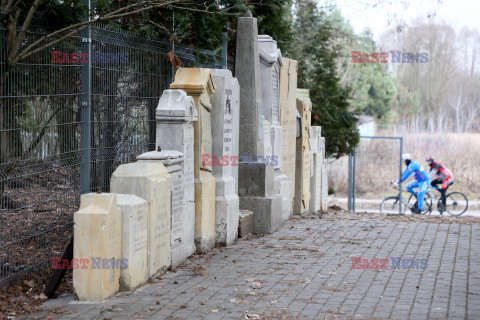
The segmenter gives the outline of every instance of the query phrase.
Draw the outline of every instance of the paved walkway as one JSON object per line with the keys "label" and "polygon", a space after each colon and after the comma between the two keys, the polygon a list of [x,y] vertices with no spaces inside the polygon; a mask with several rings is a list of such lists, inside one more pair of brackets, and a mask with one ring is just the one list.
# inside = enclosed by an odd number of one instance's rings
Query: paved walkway
{"label": "paved walkway", "polygon": [[[131,293],[121,293],[103,303],[83,303],[74,301],[72,295],[44,303],[45,312],[36,317],[41,318],[56,313],[54,319],[355,319],[480,319],[480,218],[388,217],[377,214],[373,215],[337,213],[325,215],[321,218],[311,216],[290,220],[277,232],[271,235],[240,241],[228,248],[217,248],[208,254],[194,257],[176,272],[169,272],[160,279]],[[368,258],[370,269],[352,269],[352,257]],[[390,260],[382,263],[388,269],[382,269],[372,262],[373,258]],[[410,258],[418,259],[412,269]],[[366,266],[362,260],[357,266]],[[401,269],[391,269],[395,265]]]}

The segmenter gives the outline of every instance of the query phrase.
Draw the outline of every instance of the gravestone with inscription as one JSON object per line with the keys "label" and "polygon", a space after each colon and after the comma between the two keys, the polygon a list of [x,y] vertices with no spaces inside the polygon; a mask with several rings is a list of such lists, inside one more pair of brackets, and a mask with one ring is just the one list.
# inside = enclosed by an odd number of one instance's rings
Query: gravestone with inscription
{"label": "gravestone with inscription", "polygon": [[[295,165],[296,143],[296,116],[297,112],[296,103],[297,77],[297,61],[283,57],[283,65],[280,70],[280,121],[282,129],[282,172],[284,172],[290,181],[290,209],[287,216],[293,215],[293,203],[295,192]],[[284,216],[284,220],[288,218]]]}
{"label": "gravestone with inscription", "polygon": [[[254,233],[260,234],[274,232],[282,225],[282,196],[274,191],[274,167],[265,157],[273,154],[264,149],[270,148],[264,138],[264,117],[262,103],[262,89],[258,43],[258,34],[257,19],[252,17],[249,11],[245,16],[238,19],[237,32],[236,59],[236,76],[240,85],[240,131],[239,149],[240,157],[238,194],[240,198],[240,208],[254,212]],[[269,125],[267,121],[267,132],[269,132]],[[264,161],[258,161],[259,157]]]}
{"label": "gravestone with inscription", "polygon": [[195,200],[194,177],[194,124],[198,119],[198,113],[194,106],[193,98],[187,95],[185,91],[181,90],[165,90],[160,99],[156,112],[156,145],[163,150],[174,150],[183,154],[183,166],[181,172],[181,180],[184,184],[180,187],[178,179],[175,183],[175,188],[183,187],[183,206],[182,215],[177,214],[172,217],[172,228],[174,245],[172,248],[172,267],[176,267],[184,261],[195,252],[194,236],[195,224]]}
{"label": "gravestone with inscription", "polygon": [[212,105],[210,101],[210,96],[215,92],[215,86],[210,69],[195,68],[180,68],[175,75],[175,81],[169,86],[173,89],[182,89],[193,98],[195,108],[198,114],[198,121],[194,123],[194,176],[195,198],[195,233],[194,231],[195,243],[197,252],[203,253],[214,247],[216,242],[215,217],[215,179],[212,173],[213,169],[211,164],[202,160],[202,155],[212,155],[212,142],[211,117]]}
{"label": "gravestone with inscription", "polygon": [[[213,70],[213,76],[217,89],[211,97],[211,101],[213,106],[212,115],[212,155],[211,159],[213,168],[213,172],[216,182],[215,218],[216,222],[217,244],[223,246],[232,244],[238,236],[239,211],[239,199],[236,190],[236,183],[233,174],[233,168],[238,168],[238,141],[239,137],[238,133],[239,123],[238,113],[239,109],[238,90],[238,83],[232,76],[231,71],[222,69]],[[237,139],[237,143],[233,142]]]}
{"label": "gravestone with inscription", "polygon": [[311,144],[310,169],[310,202],[309,207],[311,212],[316,213],[314,212],[320,211],[321,193],[321,180],[322,178],[321,173],[321,169],[323,165],[323,160],[321,154],[320,141],[321,143],[321,127],[317,126],[312,126],[311,129],[310,146]]}
{"label": "gravestone with inscription", "polygon": [[114,295],[119,289],[121,250],[121,239],[122,217],[117,206],[117,195],[108,193],[98,194],[91,193],[81,195],[80,210],[74,214],[74,239],[73,258],[80,262],[81,267],[73,270],[73,285],[79,301],[102,301]]}
{"label": "gravestone with inscription", "polygon": [[328,207],[328,181],[327,166],[327,162],[325,154],[325,139],[326,138],[322,137],[320,142],[321,152],[320,151],[322,161],[321,172],[322,181],[321,182],[321,192],[320,209],[322,212],[326,212]]}
{"label": "gravestone with inscription", "polygon": [[159,162],[163,164],[169,173],[171,180],[171,242],[170,242],[172,254],[171,255],[171,264],[173,268],[175,268],[182,264],[194,251],[194,245],[192,240],[190,247],[185,246],[184,239],[184,219],[185,215],[184,211],[185,207],[184,192],[184,183],[182,171],[184,162],[184,154],[175,150],[163,150],[161,151],[153,151],[142,154],[136,158],[140,162],[147,162],[154,163]]}
{"label": "gravestone with inscription", "polygon": [[120,290],[133,290],[140,285],[147,282],[149,277],[148,272],[148,240],[147,223],[149,206],[147,201],[135,195],[117,194],[117,205],[122,215],[122,234],[121,232],[122,243],[121,247],[123,264],[120,265]]}
{"label": "gravestone with inscription", "polygon": [[283,65],[283,59],[280,51],[277,47],[277,42],[271,37],[267,35],[259,35],[259,49],[260,66],[262,85],[262,99],[263,113],[265,120],[269,122],[270,126],[269,134],[271,143],[271,154],[266,154],[271,156],[274,161],[269,164],[274,166],[274,191],[282,196],[282,219],[285,220],[290,216],[291,210],[291,186],[289,178],[283,171],[283,155],[282,151],[283,145],[283,130],[280,121],[280,71]]}
{"label": "gravestone with inscription", "polygon": [[120,194],[132,194],[144,199],[149,203],[149,210],[147,219],[148,229],[148,264],[149,276],[153,276],[158,272],[165,272],[171,264],[171,248],[170,244],[171,222],[171,179],[164,165],[160,163],[135,162],[119,166],[112,175],[110,186],[111,191]]}
{"label": "gravestone with inscription", "polygon": [[310,139],[311,113],[312,105],[309,96],[309,89],[297,89],[297,110],[300,114],[301,120],[300,137],[297,138],[296,143],[296,172],[295,187],[294,210],[294,214],[303,214],[309,210],[310,194]]}

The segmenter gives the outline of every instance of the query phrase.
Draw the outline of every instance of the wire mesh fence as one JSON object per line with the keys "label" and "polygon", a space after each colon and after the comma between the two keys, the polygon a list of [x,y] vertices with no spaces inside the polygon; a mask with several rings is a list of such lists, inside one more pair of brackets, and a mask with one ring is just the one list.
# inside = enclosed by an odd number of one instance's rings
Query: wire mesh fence
{"label": "wire mesh fence", "polygon": [[[82,62],[88,57],[71,55],[81,51],[82,39],[78,36],[67,38],[12,67],[8,65],[6,57],[6,30],[0,25],[0,65],[1,85],[0,116],[0,286],[29,272],[37,270],[48,263],[53,256],[61,256],[72,234],[73,213],[78,210],[80,194],[80,169],[82,165],[81,130],[85,124],[81,120],[80,114],[82,95]],[[136,156],[155,147],[155,108],[163,91],[172,80],[174,71],[166,57],[174,50],[184,66],[222,68],[219,55],[211,51],[199,51],[189,47],[179,46],[172,47],[168,42],[145,39],[131,32],[107,26],[95,25],[91,30],[92,37],[91,72],[91,118],[90,143],[91,151],[90,190],[108,192],[111,174],[120,164],[135,161]],[[41,26],[34,26],[26,33],[23,46],[46,34]],[[234,64],[228,60],[229,69]]]}

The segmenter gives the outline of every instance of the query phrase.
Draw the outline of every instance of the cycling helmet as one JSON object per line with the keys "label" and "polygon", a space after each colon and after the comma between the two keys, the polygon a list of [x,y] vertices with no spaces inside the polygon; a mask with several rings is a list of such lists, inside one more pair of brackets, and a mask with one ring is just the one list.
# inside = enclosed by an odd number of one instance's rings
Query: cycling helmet
{"label": "cycling helmet", "polygon": [[428,156],[430,157],[427,157],[425,161],[430,164],[434,162],[434,160],[435,160],[433,156]]}
{"label": "cycling helmet", "polygon": [[411,154],[407,153],[406,153],[402,155],[402,160],[404,161],[411,160]]}

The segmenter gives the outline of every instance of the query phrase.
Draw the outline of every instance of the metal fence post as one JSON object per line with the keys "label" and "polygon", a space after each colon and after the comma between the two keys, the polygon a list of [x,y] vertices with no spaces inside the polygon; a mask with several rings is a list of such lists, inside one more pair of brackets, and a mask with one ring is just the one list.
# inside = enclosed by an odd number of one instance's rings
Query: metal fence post
{"label": "metal fence post", "polygon": [[402,214],[402,208],[403,204],[402,199],[402,183],[401,179],[402,175],[402,163],[403,145],[403,137],[400,137],[400,148],[399,163],[400,161],[399,168],[399,214]]}
{"label": "metal fence post", "polygon": [[[88,59],[87,63],[83,63],[81,69],[81,90],[82,94],[80,110],[81,110],[81,151],[82,163],[80,175],[80,190],[82,194],[90,192],[90,180],[91,158],[91,83],[92,79],[91,74],[91,28],[89,26],[81,32],[82,44],[82,53],[88,53]],[[88,8],[88,14],[81,20],[86,21],[90,19],[90,0],[82,0],[82,4]]]}

